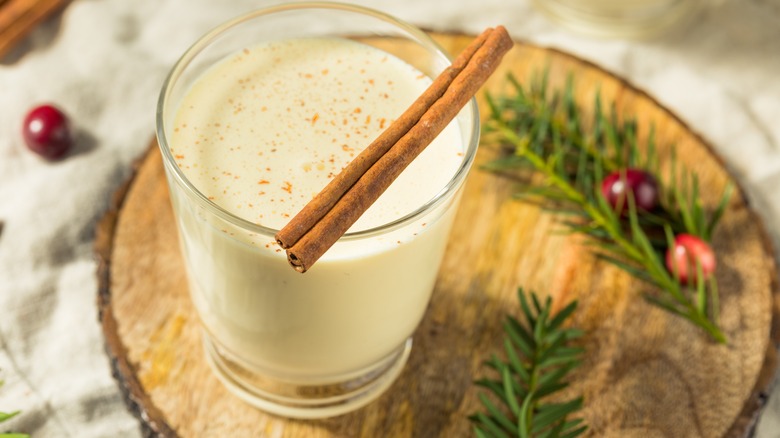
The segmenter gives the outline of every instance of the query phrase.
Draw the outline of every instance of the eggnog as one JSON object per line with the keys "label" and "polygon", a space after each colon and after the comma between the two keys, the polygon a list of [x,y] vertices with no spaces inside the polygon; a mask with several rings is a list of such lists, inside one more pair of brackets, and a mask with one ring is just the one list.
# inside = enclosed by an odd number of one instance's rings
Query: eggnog
{"label": "eggnog", "polygon": [[289,416],[319,416],[270,407],[253,396],[292,406],[301,394],[264,384],[270,381],[306,387],[321,385],[362,385],[366,373],[380,373],[395,365],[394,378],[407,357],[410,336],[420,322],[430,297],[458,201],[458,188],[474,154],[467,150],[472,126],[453,121],[333,247],[306,274],[298,273],[288,265],[285,254],[274,241],[274,234],[416,99],[432,80],[403,60],[376,48],[344,38],[322,37],[276,40],[244,47],[204,70],[177,99],[167,131],[168,178],[190,285],[191,295],[206,332],[206,342],[219,376],[241,395],[261,407]]}

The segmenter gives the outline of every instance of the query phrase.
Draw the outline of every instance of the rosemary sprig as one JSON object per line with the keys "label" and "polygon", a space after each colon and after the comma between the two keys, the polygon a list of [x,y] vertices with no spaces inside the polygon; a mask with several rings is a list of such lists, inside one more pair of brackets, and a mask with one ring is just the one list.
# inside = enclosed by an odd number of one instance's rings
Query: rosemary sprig
{"label": "rosemary sprig", "polygon": [[563,327],[563,323],[575,310],[577,303],[572,302],[555,315],[551,314],[551,301],[549,297],[542,303],[533,292],[529,293],[530,301],[521,287],[518,294],[524,320],[523,324],[509,315],[504,325],[505,335],[504,344],[507,359],[504,363],[495,355],[485,364],[498,374],[498,378],[477,380],[477,384],[489,390],[504,405],[498,408],[484,392],[478,395],[487,412],[480,412],[471,416],[476,436],[480,438],[538,437],[557,438],[574,438],[587,429],[582,419],[570,419],[570,415],[581,409],[583,401],[582,397],[563,402],[554,403],[544,401],[548,396],[567,387],[565,378],[580,362],[582,348],[571,346],[571,341],[581,336],[580,330]]}
{"label": "rosemary sprig", "polygon": [[[699,178],[679,163],[672,146],[667,173],[662,174],[653,128],[640,147],[637,120],[625,117],[621,121],[614,106],[605,113],[600,94],[596,92],[590,118],[576,103],[573,80],[569,77],[563,90],[550,88],[547,71],[533,75],[527,89],[513,76],[507,76],[514,92],[497,97],[486,95],[490,116],[484,128],[507,153],[487,165],[487,169],[501,173],[530,170],[526,175],[542,174],[544,183],[525,187],[519,196],[554,212],[566,214],[563,224],[571,231],[586,234],[599,257],[658,288],[662,293],[645,293],[649,302],[689,320],[709,333],[716,341],[726,343],[726,338],[718,326],[718,291],[714,277],[690,286],[681,285],[678,272],[669,272],[664,266],[663,255],[673,241],[672,234],[685,233],[697,236],[708,242],[727,205],[733,190],[730,185],[726,187],[715,210],[709,214],[701,204]],[[629,196],[627,214],[617,214],[601,193],[600,186],[605,175],[628,167],[641,168],[656,176],[660,192],[658,210],[638,213],[633,199]]]}

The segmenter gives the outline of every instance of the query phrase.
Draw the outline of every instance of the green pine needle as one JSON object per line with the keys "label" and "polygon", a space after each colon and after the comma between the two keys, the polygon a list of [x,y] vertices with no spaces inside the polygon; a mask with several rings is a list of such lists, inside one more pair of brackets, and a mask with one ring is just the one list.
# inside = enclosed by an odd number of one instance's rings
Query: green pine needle
{"label": "green pine needle", "polygon": [[21,412],[19,411],[13,411],[15,412],[8,413],[4,412],[0,412],[0,422],[3,422],[8,420],[16,416]]}
{"label": "green pine needle", "polygon": [[582,409],[583,397],[561,402],[547,402],[547,397],[568,387],[565,380],[571,371],[579,365],[583,350],[570,344],[583,334],[577,329],[564,327],[565,320],[575,311],[577,303],[572,302],[553,316],[551,312],[552,301],[549,297],[543,302],[533,293],[526,294],[521,287],[518,292],[522,318],[522,322],[509,316],[504,326],[506,362],[502,362],[495,355],[486,364],[498,376],[479,380],[475,384],[488,390],[500,405],[495,402],[485,393],[480,393],[479,398],[486,411],[470,416],[477,437],[536,438],[548,437],[553,438],[576,437],[588,428],[582,424],[582,419],[572,419],[571,415]]}
{"label": "green pine needle", "polygon": [[[18,415],[21,411],[16,411],[8,413],[4,412],[0,412],[0,423],[4,422],[11,419]],[[0,438],[30,438],[29,434],[13,433],[0,433]],[[2,387],[5,381],[0,380],[0,387]]]}
{"label": "green pine needle", "polygon": [[[510,74],[507,79],[515,93],[499,96],[487,95],[489,118],[485,124],[486,140],[500,146],[507,153],[484,168],[502,175],[509,175],[520,168],[524,173],[516,174],[527,186],[516,197],[539,204],[546,210],[561,215],[561,224],[566,231],[585,234],[591,238],[589,244],[600,258],[657,288],[656,292],[645,294],[649,302],[683,317],[703,329],[716,341],[726,343],[726,338],[717,323],[718,289],[714,278],[694,285],[681,285],[678,272],[668,272],[664,261],[665,253],[673,241],[673,234],[688,233],[709,242],[734,190],[731,185],[726,187],[716,208],[710,212],[701,203],[699,177],[683,166],[677,158],[674,146],[670,148],[668,171],[662,175],[653,126],[641,145],[639,138],[639,126],[636,120],[618,114],[614,103],[605,112],[599,92],[595,96],[592,108],[586,113],[575,101],[574,80],[570,76],[562,90],[550,89],[546,71],[533,73],[527,87]],[[604,176],[628,167],[641,168],[655,175],[659,185],[659,209],[638,214],[634,200],[628,195],[625,215],[618,214],[601,193],[600,187]],[[543,180],[529,178],[535,174],[541,174]]]}

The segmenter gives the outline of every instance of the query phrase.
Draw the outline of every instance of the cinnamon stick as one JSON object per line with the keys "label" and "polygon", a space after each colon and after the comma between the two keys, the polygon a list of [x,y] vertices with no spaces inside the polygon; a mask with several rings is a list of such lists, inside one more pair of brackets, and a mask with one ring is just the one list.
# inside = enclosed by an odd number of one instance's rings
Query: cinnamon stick
{"label": "cinnamon stick", "polygon": [[463,69],[474,54],[483,44],[493,29],[488,28],[466,47],[462,53],[433,82],[396,121],[354,159],[333,179],[281,230],[275,236],[278,244],[284,249],[288,249],[316,224],[366,171],[412,128],[434,102],[442,96],[454,79]]}
{"label": "cinnamon stick", "polygon": [[453,64],[437,77],[423,95],[375,141],[366,150],[372,149],[357,158],[331,183],[308,205],[286,226],[277,234],[276,239],[287,251],[288,261],[298,272],[305,272],[335,243],[380,196],[398,176],[456,116],[498,66],[503,56],[514,44],[502,25],[484,32],[458,56]]}
{"label": "cinnamon stick", "polygon": [[0,58],[2,58],[31,31],[41,22],[67,5],[71,0],[9,0],[5,2],[0,1]]}

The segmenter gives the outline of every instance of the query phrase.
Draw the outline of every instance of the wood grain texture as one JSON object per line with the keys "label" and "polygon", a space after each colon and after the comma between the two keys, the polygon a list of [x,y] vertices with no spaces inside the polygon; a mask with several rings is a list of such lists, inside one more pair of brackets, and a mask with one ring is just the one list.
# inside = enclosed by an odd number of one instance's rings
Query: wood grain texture
{"label": "wood grain texture", "polygon": [[[580,393],[586,398],[583,415],[590,426],[590,437],[735,437],[749,434],[775,371],[780,307],[775,260],[762,224],[740,191],[733,197],[715,238],[722,306],[721,324],[731,344],[714,345],[704,333],[686,322],[647,304],[639,297],[645,286],[609,265],[599,262],[583,248],[581,237],[552,232],[561,229],[554,216],[512,198],[513,182],[477,169],[470,175],[429,309],[416,334],[411,358],[399,380],[377,401],[353,413],[324,421],[290,421],[262,413],[229,394],[210,372],[201,347],[197,320],[190,303],[160,156],[155,145],[142,160],[131,183],[118,192],[114,206],[100,225],[97,245],[101,288],[98,301],[107,347],[119,383],[148,435],[173,436],[366,437],[463,437],[472,435],[467,415],[480,408],[473,380],[486,372],[480,362],[501,348],[503,315],[517,313],[517,286],[551,294],[558,306],[576,298],[581,302],[572,322],[587,332],[583,342],[588,354],[576,373],[568,395]],[[652,122],[660,145],[677,144],[679,159],[700,175],[706,205],[713,206],[720,191],[732,178],[707,144],[649,96],[591,64],[556,51],[517,43],[486,88],[499,93],[504,86],[503,73],[510,70],[521,79],[541,68],[549,67],[551,82],[562,85],[568,73],[574,73],[579,99],[588,103],[599,88],[606,102],[613,99],[621,112],[637,115],[644,136]],[[449,52],[458,53],[470,40],[468,36],[434,35]],[[490,159],[492,152],[484,147],[477,156],[477,166]]]}
{"label": "wood grain texture", "polygon": [[7,0],[0,3],[0,59],[16,45],[37,25],[48,17],[65,7],[71,0]]}

